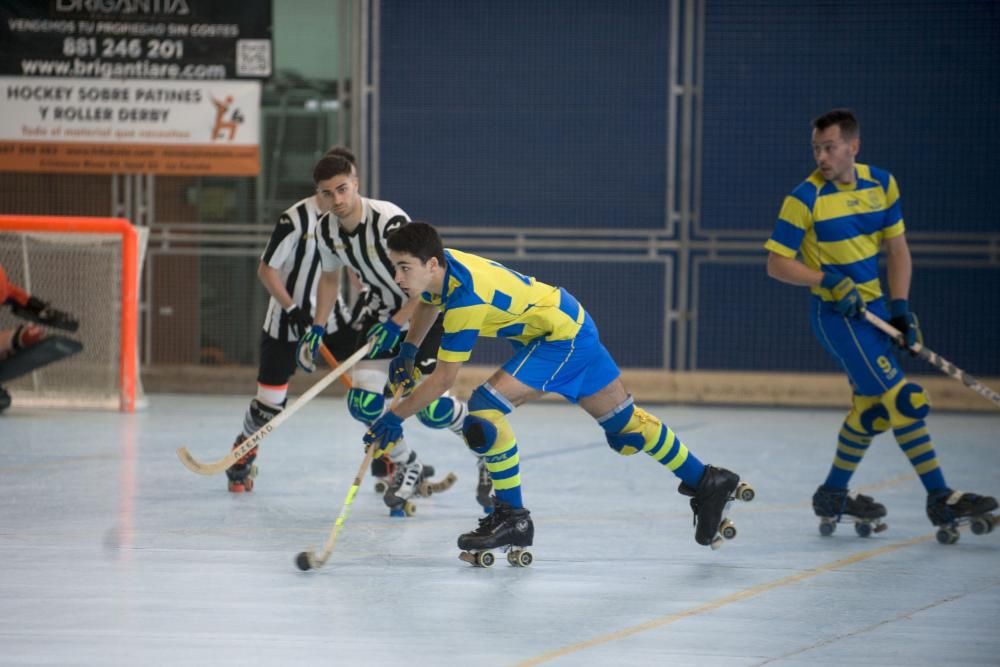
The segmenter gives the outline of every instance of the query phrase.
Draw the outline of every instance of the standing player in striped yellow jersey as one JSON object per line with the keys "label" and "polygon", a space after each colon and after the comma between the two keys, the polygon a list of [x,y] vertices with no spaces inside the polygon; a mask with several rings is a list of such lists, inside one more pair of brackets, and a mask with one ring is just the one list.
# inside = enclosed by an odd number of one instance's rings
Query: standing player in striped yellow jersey
{"label": "standing player in striped yellow jersey", "polygon": [[[402,421],[431,403],[451,387],[462,364],[468,360],[478,337],[506,338],[514,347],[513,357],[472,393],[462,430],[469,448],[485,458],[495,491],[495,511],[473,531],[459,537],[458,548],[475,551],[508,546],[525,547],[532,543],[533,525],[523,502],[517,441],[506,416],[517,406],[544,392],[556,392],[586,410],[604,429],[609,446],[623,456],[643,451],[681,480],[680,493],[690,496],[697,523],[696,541],[703,545],[717,545],[724,509],[739,485],[738,474],[702,463],[664,423],[635,404],[620,379],[620,371],[602,343],[592,318],[568,291],[522,275],[488,259],[444,247],[436,230],[430,224],[413,222],[390,234],[387,243],[396,273],[395,280],[410,298],[420,301],[411,319],[407,341],[419,345],[440,311],[445,315],[436,368],[408,397],[373,423],[364,441],[390,447],[400,435]],[[406,386],[412,380],[405,364],[394,362],[389,381]]]}
{"label": "standing player in striped yellow jersey", "polygon": [[[867,496],[848,493],[849,480],[875,436],[890,429],[927,490],[927,514],[934,526],[949,525],[962,518],[996,509],[995,498],[953,491],[945,482],[925,421],[931,405],[922,387],[906,379],[892,352],[893,341],[863,318],[865,309],[890,322],[903,333],[907,346],[921,339],[916,316],[908,308],[912,263],[906,239],[898,185],[890,172],[854,161],[860,149],[859,124],[850,109],[833,109],[813,121],[812,144],[817,169],[785,199],[772,235],[764,247],[770,251],[767,264],[768,275],[782,282],[811,288],[810,323],[821,344],[847,372],[853,391],[853,405],[840,430],[837,449],[830,473],[813,497],[813,510],[821,518],[820,533],[831,535],[835,522],[845,515],[860,521],[858,534],[881,529],[886,508]],[[878,275],[878,258],[883,246],[886,252],[890,302],[887,310]]]}

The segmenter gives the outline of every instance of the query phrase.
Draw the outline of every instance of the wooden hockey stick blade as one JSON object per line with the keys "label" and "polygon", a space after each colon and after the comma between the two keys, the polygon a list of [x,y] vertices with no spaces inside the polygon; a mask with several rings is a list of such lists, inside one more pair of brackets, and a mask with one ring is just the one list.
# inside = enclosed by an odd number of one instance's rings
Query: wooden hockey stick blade
{"label": "wooden hockey stick blade", "polygon": [[[918,342],[908,347],[912,352],[948,376],[960,382],[996,405],[1000,408],[1000,394],[980,382],[975,378],[939,355]],[[865,315],[866,320],[881,330],[899,343],[903,343],[903,334],[894,327],[877,316],[866,310]]]}
{"label": "wooden hockey stick blade", "polygon": [[[326,346],[321,342],[319,349],[320,352],[328,366],[332,369],[336,369],[339,365],[336,359]],[[352,381],[346,374],[342,374],[339,378],[341,383],[345,388],[350,389],[353,387]]]}
{"label": "wooden hockey stick blade", "polygon": [[442,479],[438,481],[423,480],[418,484],[417,495],[428,497],[436,493],[440,493],[449,489],[454,485],[457,480],[457,476],[452,471]]}
{"label": "wooden hockey stick blade", "polygon": [[203,475],[216,475],[230,468],[235,462],[258,446],[260,442],[276,429],[302,407],[367,355],[370,347],[367,343],[350,357],[314,385],[251,436],[221,459],[208,463],[198,462],[185,447],[179,447],[176,452],[178,457],[184,466],[193,472]]}

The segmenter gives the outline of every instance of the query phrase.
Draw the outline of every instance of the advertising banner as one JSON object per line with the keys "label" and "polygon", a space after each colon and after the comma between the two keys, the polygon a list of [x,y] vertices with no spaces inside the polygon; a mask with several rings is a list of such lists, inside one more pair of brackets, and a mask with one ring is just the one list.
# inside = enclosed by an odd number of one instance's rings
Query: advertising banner
{"label": "advertising banner", "polygon": [[113,80],[27,77],[0,77],[0,171],[71,173],[149,173],[171,175],[256,175],[259,171],[259,151],[260,83],[256,81],[211,81]]}
{"label": "advertising banner", "polygon": [[209,79],[265,78],[272,75],[272,5],[270,0],[0,0],[0,75],[17,76],[170,79],[198,80]]}

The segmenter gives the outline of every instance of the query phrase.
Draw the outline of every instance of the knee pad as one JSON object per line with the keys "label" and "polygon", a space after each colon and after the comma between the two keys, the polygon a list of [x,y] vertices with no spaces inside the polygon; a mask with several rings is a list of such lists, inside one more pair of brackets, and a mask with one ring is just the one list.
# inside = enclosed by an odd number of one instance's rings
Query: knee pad
{"label": "knee pad", "polygon": [[601,425],[605,428],[607,442],[612,449],[623,456],[628,456],[644,450],[651,449],[664,440],[666,436],[666,430],[659,419],[631,403],[631,397],[623,410],[619,411],[610,419],[601,421]]}
{"label": "knee pad", "polygon": [[457,406],[456,400],[448,396],[442,396],[417,413],[418,420],[427,427],[437,429],[443,429],[449,427],[455,419]]}
{"label": "knee pad", "polygon": [[876,435],[887,431],[890,427],[890,414],[883,403],[881,396],[864,396],[854,395],[852,409],[847,418],[848,425],[862,433]]}
{"label": "knee pad", "polygon": [[888,410],[892,427],[898,427],[908,425],[918,420],[924,419],[930,413],[930,403],[929,398],[923,388],[915,383],[905,381],[898,384],[883,395],[883,402]]}
{"label": "knee pad", "polygon": [[477,454],[482,455],[487,453],[498,444],[513,442],[513,433],[504,415],[497,410],[479,410],[469,414],[463,422],[462,434],[468,447]]}
{"label": "knee pad", "polygon": [[382,415],[385,403],[385,397],[380,393],[353,387],[347,393],[347,404],[350,415],[357,420],[369,426]]}

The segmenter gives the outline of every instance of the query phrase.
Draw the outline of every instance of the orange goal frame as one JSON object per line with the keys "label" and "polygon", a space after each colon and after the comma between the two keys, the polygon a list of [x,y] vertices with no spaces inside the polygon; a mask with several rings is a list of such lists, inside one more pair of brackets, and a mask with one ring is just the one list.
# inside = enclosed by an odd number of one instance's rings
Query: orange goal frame
{"label": "orange goal frame", "polygon": [[119,368],[120,411],[133,413],[136,407],[137,377],[138,285],[138,235],[134,227],[127,219],[71,216],[0,215],[0,230],[9,231],[73,234],[101,233],[120,235],[122,244],[121,307]]}

